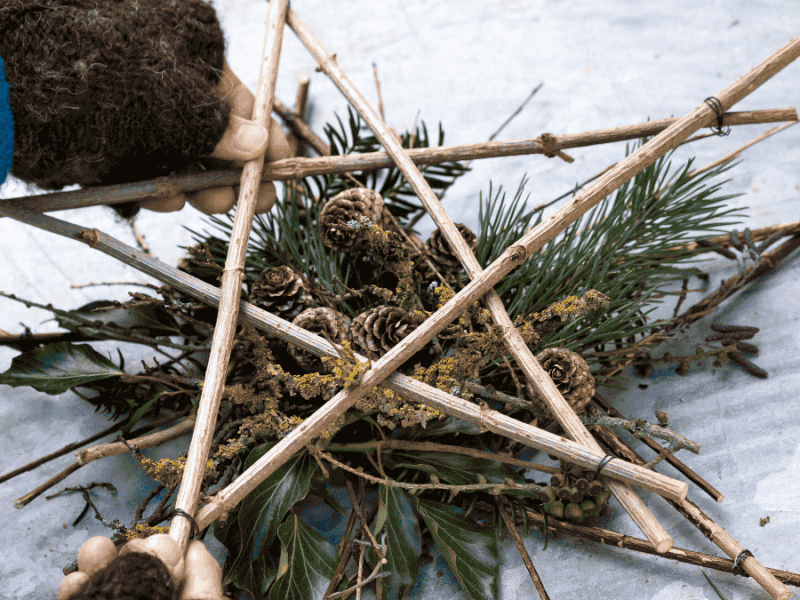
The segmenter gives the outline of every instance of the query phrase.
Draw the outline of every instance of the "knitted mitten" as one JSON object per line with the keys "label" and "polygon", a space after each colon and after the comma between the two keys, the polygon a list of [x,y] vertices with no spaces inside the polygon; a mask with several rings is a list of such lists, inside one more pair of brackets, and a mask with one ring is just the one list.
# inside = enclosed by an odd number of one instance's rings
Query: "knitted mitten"
{"label": "knitted mitten", "polygon": [[4,57],[15,129],[12,175],[46,189],[58,189],[70,184],[93,186],[135,181],[198,168],[198,157],[210,155],[226,129],[230,110],[215,91],[223,61],[224,39],[214,8],[202,0],[16,0],[0,4],[0,56]]}

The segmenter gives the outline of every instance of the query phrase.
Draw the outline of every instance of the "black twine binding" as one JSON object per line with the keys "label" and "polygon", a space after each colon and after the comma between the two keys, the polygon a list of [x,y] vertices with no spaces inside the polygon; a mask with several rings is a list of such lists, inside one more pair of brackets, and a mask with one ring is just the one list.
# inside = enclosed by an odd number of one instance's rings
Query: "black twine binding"
{"label": "black twine binding", "polygon": [[704,101],[717,115],[717,126],[713,129],[718,136],[726,136],[730,134],[730,127],[723,129],[723,116],[725,112],[721,102],[718,98],[712,96],[705,99]]}
{"label": "black twine binding", "polygon": [[740,564],[747,556],[754,557],[752,553],[748,550],[744,549],[737,555],[734,561],[733,566],[733,571],[738,574],[745,576],[746,574],[740,565]]}
{"label": "black twine binding", "polygon": [[194,539],[200,532],[199,528],[194,518],[188,513],[182,509],[174,509],[171,514],[170,517],[180,516],[188,519],[191,524],[191,528],[190,539]]}
{"label": "black twine binding", "polygon": [[603,459],[602,458],[595,470],[595,474],[596,476],[600,474],[600,472],[610,461],[614,459],[614,457],[610,455],[605,455]]}

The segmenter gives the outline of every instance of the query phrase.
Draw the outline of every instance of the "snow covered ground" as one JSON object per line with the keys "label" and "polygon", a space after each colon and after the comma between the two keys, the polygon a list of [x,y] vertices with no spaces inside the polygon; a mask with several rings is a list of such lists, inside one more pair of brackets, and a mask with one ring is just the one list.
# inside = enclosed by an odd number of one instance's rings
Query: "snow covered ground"
{"label": "snow covered ground", "polygon": [[[391,2],[296,0],[291,5],[375,107],[377,103],[371,63],[378,64],[387,121],[400,132],[412,126],[418,113],[430,127],[442,122],[448,144],[484,141],[542,81],[543,88],[498,139],[515,139],[612,127],[688,113],[786,43],[800,28],[800,8],[795,1],[673,2],[501,0],[396,0]],[[755,379],[734,365],[716,369],[693,368],[688,377],[676,377],[674,369],[661,372],[641,391],[633,377],[627,392],[607,394],[625,415],[652,419],[655,408],[667,410],[677,431],[701,444],[701,455],[681,457],[726,496],[719,505],[691,486],[689,497],[768,567],[800,572],[797,532],[800,525],[800,426],[794,416],[800,412],[800,262],[793,260],[724,306],[720,314],[696,324],[681,347],[690,349],[706,335],[711,321],[760,326],[758,364],[771,373],[767,380]],[[76,529],[70,525],[83,506],[79,497],[41,498],[19,511],[12,502],[70,464],[70,454],[0,486],[0,542],[7,551],[0,572],[0,599],[53,599],[64,567],[87,537],[106,533],[101,524],[87,516]],[[699,568],[561,536],[543,548],[542,535],[533,531],[525,542],[551,598],[715,599]],[[0,219],[0,289],[67,309],[115,294],[124,301],[126,288],[70,288],[73,283],[146,279],[134,271],[80,244]],[[513,193],[526,173],[532,206],[552,199],[624,156],[624,143],[569,151],[575,163],[535,156],[482,160],[451,189],[444,203],[454,220],[476,227],[479,194],[487,192],[490,181]],[[108,421],[71,393],[56,397],[5,387],[0,390],[2,473],[107,427]],[[730,203],[748,209],[744,225],[753,228],[800,219],[800,128],[789,129],[745,152],[725,190],[743,194]],[[264,0],[215,0],[228,41],[228,61],[245,83],[255,90],[267,8]],[[311,76],[312,126],[318,131],[337,114],[346,115],[346,103],[291,32],[286,32],[276,95],[291,106],[299,76]],[[120,456],[90,464],[53,489],[110,480],[119,494],[96,493],[94,500],[106,519],[128,519],[151,486],[131,457]],[[137,223],[157,257],[174,265],[191,239],[182,227],[203,228],[201,215],[189,208],[175,215],[142,214]],[[734,107],[736,111],[800,105],[800,63],[794,63]],[[721,555],[721,551],[656,495],[640,494],[680,547]],[[736,127],[727,138],[712,137],[677,150],[675,163],[693,156],[701,167],[769,129],[771,125]],[[502,600],[534,597],[535,592],[513,543],[503,542]],[[407,597],[429,600],[465,599],[439,557]],[[93,226],[134,245],[133,234],[104,207],[59,213],[61,219]],[[2,330],[19,332],[23,322],[38,332],[53,328],[48,315],[2,298]],[[768,597],[751,580],[711,571],[710,576],[730,600]],[[617,506],[602,526],[641,538],[636,525]],[[703,264],[715,285],[736,272],[730,262],[711,260]],[[189,446],[187,439],[149,453],[151,457],[175,456]],[[0,198],[17,197],[27,191],[12,180],[0,189]],[[0,369],[6,369],[16,352],[0,348]],[[770,515],[770,524],[760,528],[758,519]],[[423,238],[433,226],[423,220]],[[680,477],[668,466],[661,471]]]}

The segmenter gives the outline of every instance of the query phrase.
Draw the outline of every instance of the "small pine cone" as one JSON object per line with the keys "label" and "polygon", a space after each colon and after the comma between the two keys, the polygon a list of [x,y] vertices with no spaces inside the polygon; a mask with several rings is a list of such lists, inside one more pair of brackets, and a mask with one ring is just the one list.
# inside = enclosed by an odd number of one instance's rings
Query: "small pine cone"
{"label": "small pine cone", "polygon": [[253,286],[253,292],[256,297],[255,303],[284,318],[292,319],[308,306],[310,299],[308,292],[299,275],[287,266],[264,269],[258,280]]}
{"label": "small pine cone", "polygon": [[[328,338],[335,343],[340,344],[347,340],[351,322],[348,317],[332,309],[324,307],[320,308],[308,308],[292,320],[293,324],[312,332]],[[321,360],[316,356],[290,343],[287,348],[289,352],[301,367],[308,371],[317,371],[321,366]]]}
{"label": "small pine cone", "polygon": [[383,305],[363,312],[355,318],[350,328],[351,336],[357,349],[372,360],[378,360],[416,328],[416,322],[412,315],[401,308]]}
{"label": "small pine cone", "polygon": [[[435,229],[432,233],[425,245],[427,250],[432,256],[435,263],[438,269],[444,272],[457,272],[462,270],[462,266],[458,258],[452,251],[450,245],[446,240],[439,229]],[[475,234],[466,226],[458,222],[456,226],[469,247],[474,253],[477,247],[477,239]]]}
{"label": "small pine cone", "polygon": [[595,382],[587,364],[581,356],[564,348],[548,348],[537,354],[536,359],[551,378],[561,393],[576,413],[582,412],[590,401],[595,391]]}
{"label": "small pine cone", "polygon": [[354,221],[358,223],[363,218],[367,218],[374,224],[380,224],[383,210],[383,199],[377,192],[364,188],[354,188],[340,193],[326,202],[321,211],[319,219],[320,232],[324,243],[328,248],[339,251],[354,250],[360,246],[365,237],[364,229],[352,228],[347,224]]}

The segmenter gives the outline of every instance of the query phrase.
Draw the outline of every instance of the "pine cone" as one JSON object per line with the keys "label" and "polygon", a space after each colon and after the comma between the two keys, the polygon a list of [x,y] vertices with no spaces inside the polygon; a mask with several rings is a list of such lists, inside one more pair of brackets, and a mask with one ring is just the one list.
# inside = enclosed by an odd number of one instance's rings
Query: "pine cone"
{"label": "pine cone", "polygon": [[[324,307],[320,308],[309,308],[300,313],[292,322],[296,325],[314,333],[320,334],[324,333],[335,343],[340,344],[347,339],[351,322],[348,317],[332,309]],[[301,367],[308,371],[317,371],[321,366],[321,360],[316,356],[290,343],[288,347],[289,352]]]}
{"label": "pine cone", "polygon": [[356,348],[372,360],[378,360],[416,328],[416,322],[410,314],[401,308],[383,305],[363,312],[355,318],[350,328],[351,335]]}
{"label": "pine cone", "polygon": [[363,218],[367,218],[374,224],[380,224],[383,210],[383,200],[377,192],[364,188],[354,188],[340,193],[326,202],[321,211],[319,219],[321,235],[326,246],[334,250],[342,251],[355,250],[363,241],[365,236],[364,229],[352,228],[347,224],[354,221],[358,223]]}
{"label": "pine cone", "polygon": [[293,319],[309,304],[310,298],[300,276],[287,266],[265,269],[261,274],[258,281],[253,285],[253,292],[256,297],[256,304],[267,309],[283,318]]}
{"label": "pine cone", "polygon": [[[445,272],[455,273],[461,271],[462,267],[461,263],[442,234],[440,230],[436,229],[432,233],[425,245],[427,250],[432,256],[437,268],[445,274]],[[477,239],[475,234],[465,225],[460,223],[455,223],[457,228],[469,247],[474,253],[477,247]]]}
{"label": "pine cone", "polygon": [[564,348],[550,348],[544,350],[536,355],[536,359],[551,378],[561,393],[576,413],[582,412],[590,401],[595,391],[595,380],[591,374],[588,366],[581,356]]}

